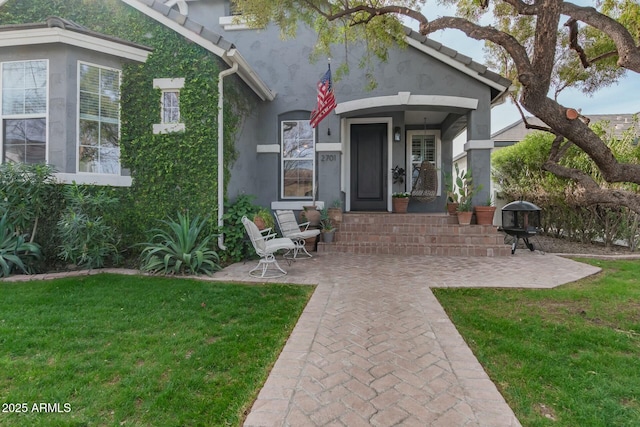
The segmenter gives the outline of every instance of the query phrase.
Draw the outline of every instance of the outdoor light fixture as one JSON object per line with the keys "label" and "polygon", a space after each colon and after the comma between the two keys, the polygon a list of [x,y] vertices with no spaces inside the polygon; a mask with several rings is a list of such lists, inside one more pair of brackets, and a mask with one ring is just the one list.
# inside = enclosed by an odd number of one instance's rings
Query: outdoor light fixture
{"label": "outdoor light fixture", "polygon": [[397,127],[394,127],[394,135],[393,137],[395,142],[400,142],[401,140],[401,129],[399,126],[395,126]]}

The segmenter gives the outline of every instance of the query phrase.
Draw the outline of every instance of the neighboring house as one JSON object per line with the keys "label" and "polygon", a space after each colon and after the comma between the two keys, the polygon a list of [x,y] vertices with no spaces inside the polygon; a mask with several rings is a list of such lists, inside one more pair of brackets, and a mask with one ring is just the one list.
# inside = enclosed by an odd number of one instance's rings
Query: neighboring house
{"label": "neighboring house", "polygon": [[[476,183],[490,188],[490,152],[494,145],[490,133],[490,108],[506,94],[511,82],[459,53],[407,29],[407,49],[391,49],[386,63],[376,64],[372,71],[379,86],[371,91],[365,90],[366,71],[352,65],[350,73],[334,83],[337,108],[314,129],[310,126],[310,112],[316,108],[317,82],[327,70],[326,61],[308,62],[317,35],[302,25],[295,40],[281,40],[279,28],[250,29],[232,17],[230,0],[120,0],[221,58],[230,68],[225,74],[235,74],[255,95],[252,107],[234,141],[238,156],[232,168],[228,191],[230,198],[243,193],[256,195],[258,204],[275,208],[300,209],[316,196],[321,205],[341,198],[347,211],[391,211],[391,193],[411,190],[413,170],[424,160],[432,162],[439,172],[437,198],[430,202],[412,202],[410,212],[443,212],[446,195],[441,177],[452,169],[453,139],[466,128],[465,151]],[[128,186],[127,171],[119,169],[117,141],[113,140],[115,119],[110,109],[95,111],[94,98],[116,102],[116,88],[112,85],[104,92],[85,88],[82,72],[91,73],[115,83],[123,61],[145,61],[146,47],[103,36],[59,19],[41,28],[52,33],[38,38],[36,28],[3,28],[0,34],[0,65],[7,74],[13,64],[39,70],[34,88],[18,85],[20,78],[2,79],[3,160],[32,160],[31,154],[58,167],[67,177],[79,181]],[[154,86],[162,91],[162,116],[148,131],[159,133],[185,131],[180,121],[179,92],[184,82],[183,76],[155,76]],[[337,46],[332,53],[334,68],[346,61],[356,64],[363,47],[352,46],[347,58],[343,46]],[[28,95],[37,98],[37,112],[10,106],[4,101]],[[13,119],[37,128],[37,138],[15,136]],[[397,165],[409,171],[404,184],[393,183],[391,169]],[[87,85],[97,83],[94,77],[86,77]],[[477,196],[480,201],[487,198],[487,190]],[[24,32],[8,39],[7,35],[13,31]],[[79,44],[77,33],[86,44]]]}
{"label": "neighboring house", "polygon": [[[595,114],[586,116],[591,124],[601,122],[606,122],[613,130],[615,135],[620,135],[634,126],[636,129],[636,133],[640,134],[640,130],[639,123],[633,118],[640,113],[634,114]],[[535,131],[535,129],[527,129],[524,120],[521,119],[493,134],[491,138],[494,142],[496,149],[512,145],[523,140],[525,136]],[[530,125],[541,126],[546,126],[541,120],[536,117],[527,117],[526,120]]]}

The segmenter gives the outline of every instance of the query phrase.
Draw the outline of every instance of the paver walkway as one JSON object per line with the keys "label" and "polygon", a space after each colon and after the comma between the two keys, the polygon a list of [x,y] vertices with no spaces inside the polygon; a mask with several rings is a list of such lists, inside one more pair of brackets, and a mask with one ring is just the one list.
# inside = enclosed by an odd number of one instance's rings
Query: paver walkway
{"label": "paver walkway", "polygon": [[[520,426],[519,422],[449,319],[431,291],[432,287],[466,286],[471,287],[526,287],[547,288],[573,281],[598,272],[597,268],[552,255],[522,251],[510,257],[490,258],[371,256],[336,254],[320,254],[309,260],[298,261],[287,267],[289,274],[277,282],[317,284],[317,288],[294,329],[245,422],[246,427],[265,426],[421,426]],[[248,280],[247,272],[253,263],[236,264],[214,275],[216,280]]]}

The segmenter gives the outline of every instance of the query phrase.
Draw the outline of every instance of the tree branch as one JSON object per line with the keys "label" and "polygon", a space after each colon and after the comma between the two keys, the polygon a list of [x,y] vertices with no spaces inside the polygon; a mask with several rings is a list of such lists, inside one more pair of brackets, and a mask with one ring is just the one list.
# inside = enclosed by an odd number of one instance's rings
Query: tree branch
{"label": "tree branch", "polygon": [[588,25],[601,31],[610,37],[616,46],[618,54],[618,65],[620,66],[640,73],[640,49],[636,45],[633,37],[623,25],[612,18],[599,12],[594,7],[583,7],[567,2],[562,2],[562,13],[576,20],[583,22]]}

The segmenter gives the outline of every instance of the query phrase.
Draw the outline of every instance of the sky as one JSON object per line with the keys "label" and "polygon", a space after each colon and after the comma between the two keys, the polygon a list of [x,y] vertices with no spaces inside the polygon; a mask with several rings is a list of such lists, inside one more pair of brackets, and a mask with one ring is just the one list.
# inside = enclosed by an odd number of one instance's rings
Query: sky
{"label": "sky", "polygon": [[[581,111],[583,115],[594,114],[610,114],[635,113],[640,112],[640,74],[627,71],[626,76],[616,84],[600,90],[590,97],[576,90],[565,90],[558,99],[561,104]],[[485,55],[483,51],[484,42],[473,40],[458,30],[444,30],[429,35],[430,38],[473,58],[476,62],[484,64]],[[510,100],[492,109],[492,134],[521,119],[520,113]],[[453,16],[456,11],[440,6],[434,7],[431,3],[428,9],[423,9],[423,14],[430,19],[446,15]],[[584,5],[594,5],[589,0],[575,2]],[[409,26],[416,28],[415,23],[407,22]]]}

